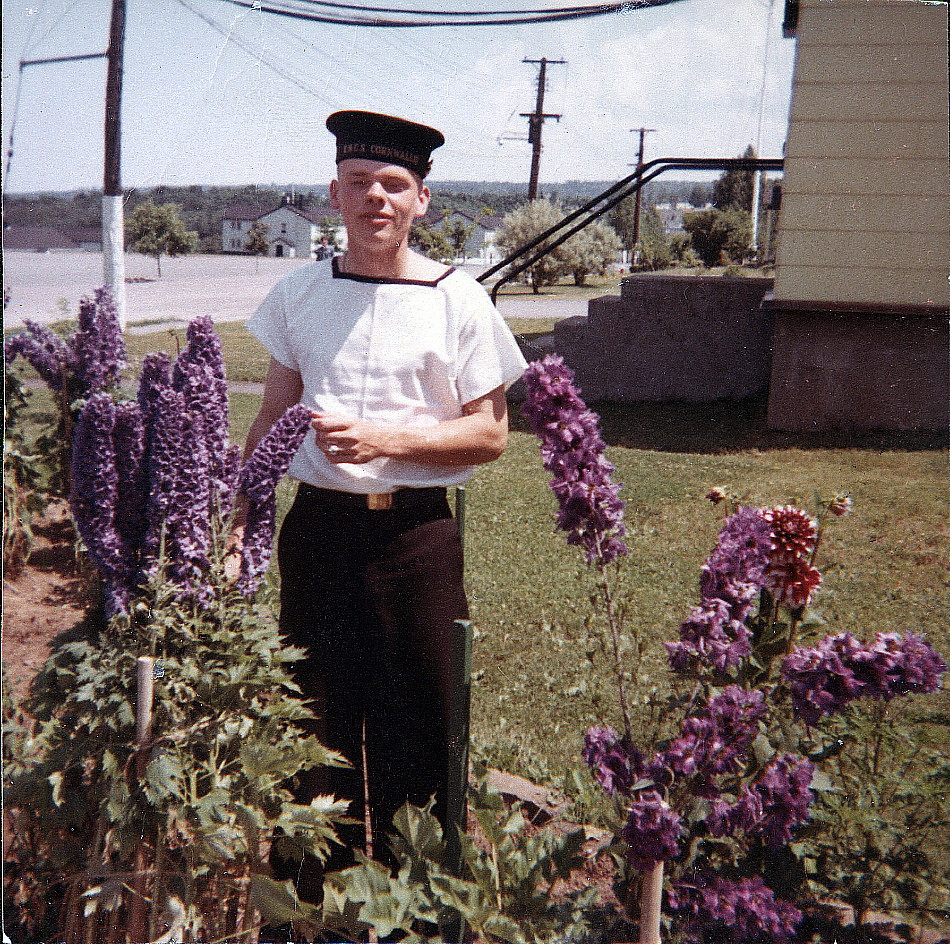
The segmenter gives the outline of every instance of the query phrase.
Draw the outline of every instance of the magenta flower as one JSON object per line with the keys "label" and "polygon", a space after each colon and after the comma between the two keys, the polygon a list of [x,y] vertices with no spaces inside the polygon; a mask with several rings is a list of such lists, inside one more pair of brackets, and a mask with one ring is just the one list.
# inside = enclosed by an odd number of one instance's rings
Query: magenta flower
{"label": "magenta flower", "polygon": [[541,443],[542,464],[554,475],[549,485],[560,503],[556,526],[567,533],[568,544],[583,548],[588,564],[603,567],[629,552],[623,540],[627,533],[623,521],[625,503],[617,497],[621,486],[611,480],[614,468],[604,455],[606,447],[599,430],[599,416],[588,409],[575,386],[573,373],[557,355],[550,355],[529,365],[524,375],[528,396],[521,409]]}
{"label": "magenta flower", "polygon": [[241,552],[241,563],[240,574],[236,585],[238,590],[246,596],[253,594],[258,588],[261,580],[268,570],[273,547],[276,522],[276,496],[271,492],[270,496],[262,501],[249,503],[245,523]]}
{"label": "magenta flower", "polygon": [[125,401],[115,407],[115,421],[113,437],[117,475],[117,494],[115,508],[115,524],[131,560],[138,555],[147,527],[147,520],[145,516],[146,497],[145,442],[145,429],[141,410],[136,402]]}

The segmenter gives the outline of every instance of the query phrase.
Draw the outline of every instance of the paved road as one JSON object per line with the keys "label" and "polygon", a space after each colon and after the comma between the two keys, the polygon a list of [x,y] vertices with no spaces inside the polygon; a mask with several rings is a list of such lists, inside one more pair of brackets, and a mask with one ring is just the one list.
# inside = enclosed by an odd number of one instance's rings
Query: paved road
{"label": "paved road", "polygon": [[[210,314],[216,322],[247,320],[278,278],[308,260],[201,255],[162,259],[162,278],[158,280],[155,261],[146,255],[126,254],[127,319],[131,330],[155,329],[156,325],[172,322],[186,322],[198,314]],[[4,254],[3,282],[10,295],[10,304],[4,312],[4,329],[21,325],[26,317],[43,324],[77,314],[79,301],[103,283],[102,256],[98,253],[70,252],[35,253],[11,251]],[[498,309],[507,318],[552,318],[586,314],[587,304],[584,300],[545,299],[545,300],[500,295]],[[476,266],[468,269],[475,276],[482,270]]]}

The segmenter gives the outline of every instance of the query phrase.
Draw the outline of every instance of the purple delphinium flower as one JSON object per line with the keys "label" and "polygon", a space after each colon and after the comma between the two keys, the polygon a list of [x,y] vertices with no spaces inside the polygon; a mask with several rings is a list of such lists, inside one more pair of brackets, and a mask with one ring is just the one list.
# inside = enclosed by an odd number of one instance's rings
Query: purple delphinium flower
{"label": "purple delphinium flower", "polygon": [[744,620],[751,610],[758,592],[763,585],[765,572],[770,560],[771,534],[769,523],[760,510],[744,506],[726,520],[720,532],[716,546],[702,569],[700,581],[700,597],[703,605],[721,599],[729,608],[729,618],[738,621]]}
{"label": "purple delphinium flower", "polygon": [[260,441],[243,465],[240,475],[239,487],[252,503],[264,501],[271,496],[279,480],[285,473],[309,430],[312,417],[310,410],[301,404],[296,404],[287,410]]}
{"label": "purple delphinium flower", "polygon": [[276,507],[274,491],[308,432],[312,418],[311,411],[299,403],[288,409],[261,440],[240,470],[239,487],[248,503],[241,555],[241,572],[237,588],[245,594],[254,593],[269,564],[273,546]]}
{"label": "purple delphinium flower", "polygon": [[166,352],[153,352],[145,355],[140,374],[137,398],[146,426],[151,426],[156,405],[160,392],[171,388],[170,369],[170,358]]}
{"label": "purple delphinium flower", "polygon": [[940,688],[940,676],[948,669],[943,659],[919,634],[877,633],[873,643],[865,647],[850,632],[824,638],[816,647],[796,649],[784,659],[781,672],[789,689],[795,714],[809,726],[814,726],[824,716],[840,710],[856,698],[867,697],[889,700],[897,696],[914,693],[932,693]]}
{"label": "purple delphinium flower", "polygon": [[136,402],[127,401],[118,404],[115,409],[115,422],[113,434],[117,475],[117,495],[115,507],[115,526],[128,552],[130,560],[136,556],[141,546],[147,526],[145,514],[146,501],[145,454],[145,430],[141,410]]}
{"label": "purple delphinium flower", "polygon": [[72,343],[76,361],[76,374],[80,390],[85,394],[111,389],[118,385],[121,373],[126,364],[125,347],[120,326],[118,312],[111,294],[105,287],[96,290],[92,298],[83,298],[80,303],[77,328]]}
{"label": "purple delphinium flower", "polygon": [[238,590],[246,596],[256,592],[262,578],[267,571],[272,553],[276,519],[276,499],[273,490],[267,499],[257,502],[250,502],[247,511],[241,549],[241,564],[240,575],[236,584]]}
{"label": "purple delphinium flower", "polygon": [[816,769],[811,762],[792,754],[786,754],[774,759],[751,786],[744,786],[736,803],[730,804],[722,799],[714,801],[712,811],[705,822],[713,836],[731,835],[740,830],[751,836],[761,836],[769,848],[777,849],[791,841],[794,830],[808,819],[810,806],[814,798],[810,785]]}
{"label": "purple delphinium flower", "polygon": [[738,665],[751,651],[751,635],[745,623],[729,618],[729,607],[723,600],[712,600],[698,607],[694,607],[679,629],[680,641],[663,643],[668,651],[671,668],[679,673],[687,673],[698,665],[708,665],[721,673],[731,666]]}
{"label": "purple delphinium flower", "polygon": [[103,393],[90,396],[79,415],[73,437],[71,508],[77,530],[85,545],[90,558],[103,580],[107,615],[112,616],[127,611],[130,592],[132,566],[115,524],[115,516],[119,482],[113,436],[115,427],[115,404],[110,396]]}
{"label": "purple delphinium flower", "polygon": [[188,436],[187,426],[189,419],[182,394],[167,387],[156,385],[149,390],[145,412],[149,419],[149,437],[147,451],[147,472],[148,496],[146,509],[147,529],[143,545],[146,568],[151,568],[156,563],[166,525],[166,519],[172,511],[177,497],[180,470],[187,464]]}
{"label": "purple delphinium flower", "polygon": [[615,469],[604,455],[606,447],[599,430],[599,416],[587,408],[574,384],[574,375],[559,356],[549,355],[530,364],[524,376],[528,395],[521,410],[541,442],[541,456],[544,466],[554,476],[549,485],[560,503],[556,526],[568,534],[568,543],[584,548],[587,563],[603,567],[627,553],[623,520],[624,502],[617,497],[621,486],[610,479]]}
{"label": "purple delphinium flower", "polygon": [[47,327],[36,323],[29,319],[24,319],[24,330],[6,339],[4,343],[4,357],[7,364],[11,363],[17,356],[21,356],[28,361],[48,386],[54,390],[61,390],[65,382],[67,373],[75,364],[75,357],[71,348],[64,339]]}
{"label": "purple delphinium flower", "polygon": [[688,940],[696,942],[716,941],[720,944],[756,944],[760,942],[778,942],[792,940],[796,929],[803,917],[802,913],[790,903],[776,897],[759,876],[734,881],[712,874],[676,882],[670,890],[668,903],[685,921],[685,930]]}
{"label": "purple delphinium flower", "polygon": [[187,406],[190,411],[203,417],[205,425],[205,435],[212,475],[215,501],[219,501],[220,493],[224,487],[225,471],[228,464],[228,445],[229,427],[228,400],[224,361],[220,341],[210,316],[199,316],[190,322],[187,331],[188,344],[173,364],[171,378],[173,387],[185,394]]}
{"label": "purple delphinium flower", "polygon": [[741,767],[747,750],[758,733],[758,721],[766,712],[764,693],[759,690],[745,690],[737,686],[730,686],[711,699],[699,712],[684,719],[679,734],[664,751],[660,752],[648,769],[658,775],[660,770],[667,769],[678,779],[695,778],[690,790],[695,794],[705,796],[719,796],[711,779],[726,773],[736,773]]}
{"label": "purple delphinium flower", "polygon": [[760,509],[742,508],[726,520],[720,532],[715,548],[703,566],[700,582],[700,606],[694,608],[680,627],[678,642],[665,643],[673,670],[682,673],[708,665],[722,674],[731,666],[738,665],[751,651],[751,637],[745,622],[764,583],[771,548],[770,525]]}
{"label": "purple delphinium flower", "polygon": [[608,726],[596,726],[589,729],[585,736],[582,757],[591,769],[593,775],[605,792],[611,795],[619,794],[628,795],[633,785],[643,772],[642,755],[634,748],[628,748],[616,730]]}
{"label": "purple delphinium flower", "polygon": [[640,871],[647,871],[659,862],[673,859],[680,853],[679,840],[682,829],[681,818],[656,791],[646,791],[631,802],[626,823],[623,828],[621,834],[628,847],[627,854],[632,866]]}

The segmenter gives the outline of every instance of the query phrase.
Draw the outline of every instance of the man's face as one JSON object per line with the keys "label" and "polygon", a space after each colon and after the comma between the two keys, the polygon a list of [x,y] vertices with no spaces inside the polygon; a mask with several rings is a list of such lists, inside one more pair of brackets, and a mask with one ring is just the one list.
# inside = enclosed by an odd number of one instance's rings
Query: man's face
{"label": "man's face", "polygon": [[362,159],[347,159],[338,164],[338,179],[330,183],[330,205],[341,214],[350,244],[371,251],[377,251],[406,244],[410,227],[414,219],[425,214],[429,203],[429,191],[415,174],[403,166]]}

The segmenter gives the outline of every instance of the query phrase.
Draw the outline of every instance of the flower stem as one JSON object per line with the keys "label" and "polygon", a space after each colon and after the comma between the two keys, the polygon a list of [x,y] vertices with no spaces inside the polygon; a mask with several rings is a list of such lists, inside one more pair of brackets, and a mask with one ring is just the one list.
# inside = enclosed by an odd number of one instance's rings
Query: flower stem
{"label": "flower stem", "polygon": [[610,635],[613,655],[613,665],[618,687],[619,698],[627,744],[631,743],[632,733],[632,728],[627,698],[625,681],[620,649],[620,639],[622,624],[622,617],[617,611],[610,585],[603,568],[600,566],[600,580],[598,585],[604,602],[604,610]]}

